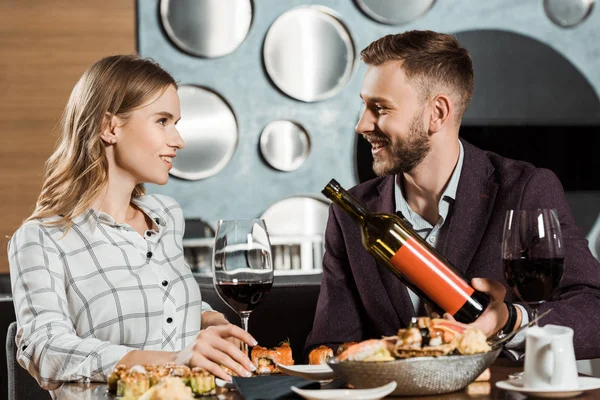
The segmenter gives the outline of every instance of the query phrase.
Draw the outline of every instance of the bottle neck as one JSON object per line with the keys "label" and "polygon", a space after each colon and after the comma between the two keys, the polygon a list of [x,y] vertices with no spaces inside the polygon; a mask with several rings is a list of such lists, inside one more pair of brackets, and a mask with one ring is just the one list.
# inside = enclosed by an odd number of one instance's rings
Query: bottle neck
{"label": "bottle neck", "polygon": [[323,190],[322,193],[328,198],[341,207],[358,223],[364,223],[369,213],[369,211],[345,190],[341,187],[337,181],[331,180]]}

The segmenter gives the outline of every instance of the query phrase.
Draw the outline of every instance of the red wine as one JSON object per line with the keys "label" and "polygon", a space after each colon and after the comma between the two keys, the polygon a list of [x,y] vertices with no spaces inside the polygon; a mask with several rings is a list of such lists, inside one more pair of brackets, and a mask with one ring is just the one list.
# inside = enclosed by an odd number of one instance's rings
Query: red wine
{"label": "red wine", "polygon": [[532,259],[504,259],[504,265],[505,277],[508,284],[516,290],[516,294],[524,301],[530,303],[539,303],[548,300],[554,291],[558,287],[564,272],[564,258],[534,258]]}
{"label": "red wine", "polygon": [[235,310],[239,312],[248,312],[253,310],[261,303],[272,287],[272,282],[227,282],[219,281],[216,285],[217,291],[222,300]]}
{"label": "red wine", "polygon": [[473,289],[447,259],[434,249],[398,216],[391,214],[378,214],[370,212],[338,184],[335,180],[331,180],[322,193],[338,205],[360,225],[363,246],[380,264],[388,269],[436,311],[441,314],[448,312],[459,322],[470,323],[476,320],[483,312],[489,303],[490,299],[488,294]]}

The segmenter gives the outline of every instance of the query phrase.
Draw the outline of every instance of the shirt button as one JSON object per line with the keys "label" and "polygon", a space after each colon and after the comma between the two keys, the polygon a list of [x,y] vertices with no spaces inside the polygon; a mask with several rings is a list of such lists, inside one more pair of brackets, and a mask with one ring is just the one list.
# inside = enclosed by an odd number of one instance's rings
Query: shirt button
{"label": "shirt button", "polygon": [[152,232],[150,231],[146,231],[146,236],[150,237],[152,234]]}
{"label": "shirt button", "polygon": [[147,252],[146,255],[147,258],[151,258],[153,254],[152,252]]}
{"label": "shirt button", "polygon": [[23,345],[22,348],[23,351],[25,351],[27,347],[27,345]]}
{"label": "shirt button", "polygon": [[168,322],[166,323],[170,323],[168,324],[172,323],[173,319],[170,317],[168,317],[166,321]]}
{"label": "shirt button", "polygon": [[166,286],[165,287],[168,285],[168,281],[167,280],[163,280],[162,282],[162,286]]}
{"label": "shirt button", "polygon": [[437,237],[433,236],[429,238],[429,240],[431,243],[435,243],[436,242],[436,238]]}

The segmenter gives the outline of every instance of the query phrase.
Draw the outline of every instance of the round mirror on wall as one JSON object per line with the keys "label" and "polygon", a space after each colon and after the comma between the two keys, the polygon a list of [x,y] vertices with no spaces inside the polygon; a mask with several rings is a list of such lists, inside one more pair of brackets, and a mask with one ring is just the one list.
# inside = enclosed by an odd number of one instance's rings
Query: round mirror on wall
{"label": "round mirror on wall", "polygon": [[297,169],[304,163],[310,152],[310,138],[308,132],[299,124],[291,121],[283,120],[270,122],[262,132],[260,139],[260,147],[261,153],[266,162],[274,168],[283,171],[292,171]]}
{"label": "round mirror on wall", "polygon": [[196,56],[211,58],[223,56],[232,52],[243,42],[249,31],[252,19],[252,2],[248,0],[161,0],[160,7],[161,22],[168,37],[177,47],[186,52]]}
{"label": "round mirror on wall", "polygon": [[184,85],[179,87],[178,91],[181,103],[181,120],[176,127],[185,142],[185,147],[177,152],[177,156],[173,161],[172,175],[183,179],[196,180],[207,178],[216,174],[225,167],[232,157],[236,148],[238,140],[238,128],[235,116],[229,105],[217,94],[205,88]]}
{"label": "round mirror on wall", "polygon": [[436,0],[355,0],[360,9],[368,16],[374,20],[383,24],[394,25],[406,24],[414,20],[428,12]]}
{"label": "round mirror on wall", "polygon": [[585,20],[591,12],[594,4],[594,0],[544,0],[544,10],[548,18],[554,23],[559,26],[567,28],[576,26]]}
{"label": "round mirror on wall", "polygon": [[348,82],[354,69],[356,50],[349,31],[334,11],[323,6],[302,6],[283,13],[270,27],[265,39],[263,50],[264,65],[269,76],[273,82],[282,92],[295,99],[307,102],[319,101],[335,96]]}

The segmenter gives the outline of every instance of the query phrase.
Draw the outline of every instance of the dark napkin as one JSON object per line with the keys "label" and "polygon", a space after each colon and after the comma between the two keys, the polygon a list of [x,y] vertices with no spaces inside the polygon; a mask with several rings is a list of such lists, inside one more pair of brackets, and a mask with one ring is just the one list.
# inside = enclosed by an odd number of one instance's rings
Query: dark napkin
{"label": "dark napkin", "polygon": [[303,389],[320,389],[320,383],[307,380],[299,377],[279,375],[269,375],[267,376],[258,376],[249,378],[237,377],[233,377],[233,383],[245,400],[264,400],[287,399],[296,399],[300,397],[291,390],[291,386]]}

